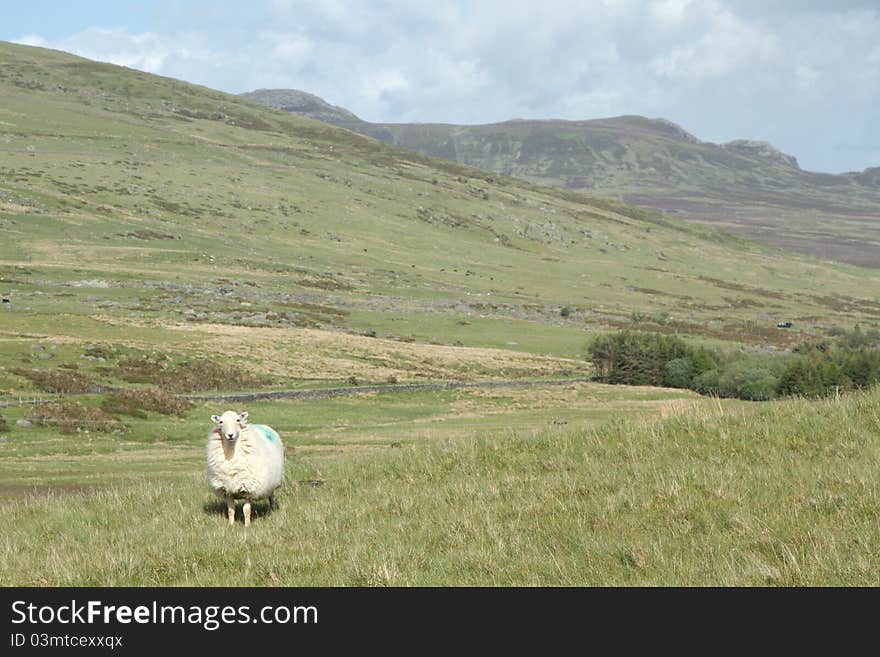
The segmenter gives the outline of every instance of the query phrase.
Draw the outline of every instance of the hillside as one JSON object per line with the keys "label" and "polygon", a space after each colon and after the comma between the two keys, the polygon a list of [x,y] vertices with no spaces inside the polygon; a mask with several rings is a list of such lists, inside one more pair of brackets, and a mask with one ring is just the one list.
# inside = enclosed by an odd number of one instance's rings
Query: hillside
{"label": "hillside", "polygon": [[[785,346],[833,325],[880,324],[880,272],[828,264],[781,252],[659,214],[569,190],[552,189],[398,149],[354,133],[194,85],[47,50],[2,43],[0,47],[0,277],[0,339],[7,365],[0,367],[0,389],[16,391],[26,384],[10,371],[19,361],[40,365],[30,342],[47,338],[61,348],[103,341],[135,349],[231,358],[253,370],[283,378],[283,363],[305,365],[290,377],[336,380],[351,376],[351,368],[327,365],[341,360],[364,367],[373,377],[468,377],[558,373],[578,361],[558,360],[546,367],[502,358],[501,350],[578,360],[589,331],[623,326],[654,329],[737,343]],[[488,349],[477,359],[454,350],[458,346]],[[794,321],[793,331],[776,330],[778,319]],[[311,329],[325,337],[305,339]]]}
{"label": "hillside", "polygon": [[640,205],[711,223],[733,233],[780,247],[827,259],[880,268],[880,167],[841,175],[820,174],[802,170],[795,159],[765,142],[742,139],[723,144],[705,143],[669,121],[632,116],[583,121],[517,120],[487,125],[466,126],[439,124],[371,124],[338,107],[331,116],[313,103],[282,103],[281,98],[300,93],[287,90],[261,90],[252,100],[341,126],[403,148],[547,185],[586,190]]}

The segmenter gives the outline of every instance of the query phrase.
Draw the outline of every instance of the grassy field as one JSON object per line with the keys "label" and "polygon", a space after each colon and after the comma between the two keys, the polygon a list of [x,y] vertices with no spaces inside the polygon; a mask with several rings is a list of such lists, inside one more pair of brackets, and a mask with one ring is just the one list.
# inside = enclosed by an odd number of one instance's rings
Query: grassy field
{"label": "grassy field", "polygon": [[211,499],[203,480],[201,437],[192,433],[211,409],[199,406],[178,423],[146,421],[121,442],[95,436],[56,437],[13,430],[4,440],[2,480],[14,482],[0,549],[0,584],[7,585],[656,585],[880,585],[880,494],[876,474],[880,462],[880,390],[821,402],[725,403],[657,389],[626,389],[584,384],[534,395],[478,391],[252,405],[251,415],[282,427],[289,455],[280,510],[269,512],[260,505],[251,528],[225,525],[222,506]]}
{"label": "grassy field", "polygon": [[[877,393],[826,402],[755,405],[707,400],[685,391],[578,384],[517,389],[461,389],[247,404],[253,419],[274,425],[287,441],[288,469],[281,510],[260,515],[250,529],[226,526],[203,481],[203,440],[218,403],[183,408],[177,395],[400,383],[583,379],[593,372],[583,355],[591,333],[618,327],[655,329],[727,349],[781,350],[836,326],[879,326],[879,272],[818,262],[603,199],[538,186],[401,151],[346,131],[266,109],[220,92],[50,51],[0,43],[0,415],[0,495],[11,517],[0,539],[0,584],[383,584],[876,583]],[[155,410],[125,409],[119,394],[161,395]],[[779,318],[796,322],[789,332],[774,328]],[[33,398],[66,405],[20,404]]]}

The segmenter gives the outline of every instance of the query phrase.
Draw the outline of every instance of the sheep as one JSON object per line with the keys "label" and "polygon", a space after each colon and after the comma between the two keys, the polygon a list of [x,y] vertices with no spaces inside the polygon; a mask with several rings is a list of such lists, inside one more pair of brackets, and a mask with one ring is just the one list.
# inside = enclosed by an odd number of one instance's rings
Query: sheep
{"label": "sheep", "polygon": [[241,412],[227,411],[220,416],[212,415],[211,419],[215,424],[207,439],[207,464],[206,473],[208,484],[213,492],[226,500],[229,524],[234,524],[236,500],[243,499],[244,523],[246,527],[250,524],[252,501],[268,498],[270,509],[275,507],[275,490],[282,485],[284,469],[284,449],[279,435],[269,426],[257,424],[248,425],[248,411]]}

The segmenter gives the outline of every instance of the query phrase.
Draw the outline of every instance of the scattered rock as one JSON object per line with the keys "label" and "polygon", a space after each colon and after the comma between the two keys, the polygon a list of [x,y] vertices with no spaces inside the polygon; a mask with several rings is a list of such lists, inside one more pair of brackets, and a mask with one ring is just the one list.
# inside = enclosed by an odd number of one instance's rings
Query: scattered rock
{"label": "scattered rock", "polygon": [[32,424],[29,420],[24,419],[20,419],[16,421],[16,426],[20,427],[21,428],[29,428],[33,425]]}

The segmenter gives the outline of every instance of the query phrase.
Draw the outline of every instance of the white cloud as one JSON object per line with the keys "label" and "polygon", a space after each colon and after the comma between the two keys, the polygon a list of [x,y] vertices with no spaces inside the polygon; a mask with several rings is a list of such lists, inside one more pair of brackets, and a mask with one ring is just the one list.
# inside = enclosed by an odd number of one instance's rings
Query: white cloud
{"label": "white cloud", "polygon": [[153,33],[130,34],[122,30],[93,27],[84,31],[56,41],[49,41],[37,35],[26,35],[14,41],[18,43],[46,47],[71,52],[87,58],[137,69],[152,73],[160,73],[167,58],[176,50],[185,55],[185,48],[176,47],[165,38]]}
{"label": "white cloud", "polygon": [[41,36],[33,34],[26,34],[13,42],[25,45],[39,47],[45,47],[47,42]]}
{"label": "white cloud", "polygon": [[[202,6],[168,1],[150,24],[133,31],[101,25],[55,40],[39,34],[23,34],[17,42],[55,48],[236,93],[262,87],[290,87],[312,92],[371,121],[429,121],[484,123],[516,117],[582,119],[623,113],[668,117],[705,140],[722,141],[740,137],[763,137],[797,156],[804,166],[841,171],[880,163],[870,160],[880,149],[880,135],[874,119],[880,100],[880,14],[875,0],[632,0],[505,0],[412,2],[405,0],[252,0],[248,3],[215,1],[207,13]],[[831,139],[864,146],[835,155]],[[816,127],[835,126],[838,136]]]}
{"label": "white cloud", "polygon": [[314,53],[315,45],[309,38],[297,33],[274,33],[270,32],[262,35],[263,39],[273,44],[271,51],[271,55],[273,60],[280,63],[287,64],[300,65],[309,57]]}
{"label": "white cloud", "polygon": [[665,28],[681,25],[688,17],[694,0],[656,0],[650,3],[649,10],[651,14],[660,27]]}
{"label": "white cloud", "polygon": [[736,71],[760,65],[778,58],[780,51],[775,35],[756,24],[747,22],[726,10],[720,10],[710,16],[705,27],[698,37],[686,45],[677,47],[653,60],[653,68],[657,75],[699,82],[708,78],[717,78],[729,75]]}

